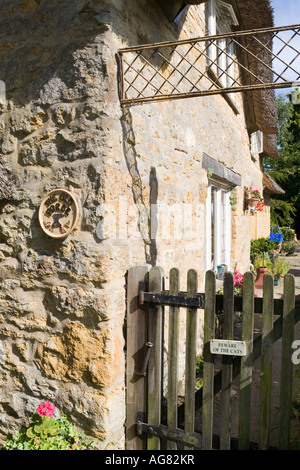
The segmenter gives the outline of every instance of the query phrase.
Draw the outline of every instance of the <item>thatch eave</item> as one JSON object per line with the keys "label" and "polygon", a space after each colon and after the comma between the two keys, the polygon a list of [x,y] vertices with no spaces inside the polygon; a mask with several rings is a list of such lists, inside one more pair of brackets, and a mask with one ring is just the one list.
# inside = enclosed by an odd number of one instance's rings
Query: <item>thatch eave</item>
{"label": "thatch eave", "polygon": [[280,157],[277,144],[277,135],[275,134],[264,134],[263,139],[263,154],[266,156],[274,158],[278,158]]}
{"label": "thatch eave", "polygon": [[264,191],[265,191],[270,194],[285,194],[285,192],[265,171],[263,174],[263,183]]}
{"label": "thatch eave", "polygon": [[[275,93],[273,89],[264,89],[262,90],[256,90],[252,92],[253,105],[256,123],[258,128],[263,132],[265,136],[269,135],[273,136],[279,132]],[[236,0],[240,15],[243,22],[243,29],[247,30],[274,27],[274,14],[273,9],[269,0]],[[272,73],[270,69],[261,65],[260,61],[252,61],[252,72],[267,81],[272,82]],[[272,60],[270,52],[264,51],[262,58],[262,53],[256,50],[260,45],[249,46],[253,48],[253,54],[259,52],[261,61],[271,65]],[[263,39],[267,42],[271,39],[267,33]]]}

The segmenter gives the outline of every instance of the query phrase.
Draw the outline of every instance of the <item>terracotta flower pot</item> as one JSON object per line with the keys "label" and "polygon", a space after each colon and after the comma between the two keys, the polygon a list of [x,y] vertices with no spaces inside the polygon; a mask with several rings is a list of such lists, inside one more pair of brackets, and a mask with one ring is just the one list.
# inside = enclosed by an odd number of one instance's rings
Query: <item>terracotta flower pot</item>
{"label": "terracotta flower pot", "polygon": [[251,208],[255,208],[259,202],[259,199],[257,198],[252,198],[248,199],[248,206]]}
{"label": "terracotta flower pot", "polygon": [[264,275],[268,272],[268,268],[259,267],[258,269],[257,267],[257,276],[255,282],[255,287],[258,289],[263,289],[263,279]]}

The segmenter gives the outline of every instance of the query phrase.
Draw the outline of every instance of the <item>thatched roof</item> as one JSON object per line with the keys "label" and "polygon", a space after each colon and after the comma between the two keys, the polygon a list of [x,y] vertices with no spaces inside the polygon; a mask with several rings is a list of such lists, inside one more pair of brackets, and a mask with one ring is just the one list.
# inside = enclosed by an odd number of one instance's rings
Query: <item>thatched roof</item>
{"label": "thatched roof", "polygon": [[264,191],[268,192],[270,194],[284,194],[285,192],[268,174],[264,172],[263,175],[263,183]]}
{"label": "thatched roof", "polygon": [[277,144],[277,135],[275,134],[268,134],[264,133],[263,140],[263,153],[267,156],[274,158],[279,158],[279,154]]}
{"label": "thatched roof", "polygon": [[[271,89],[252,91],[253,105],[256,123],[258,127],[264,134],[264,152],[269,156],[279,158],[277,147],[277,135],[279,131],[275,95],[275,91]],[[271,27],[274,27],[274,21],[273,8],[271,7],[270,0],[236,0],[243,23],[243,29],[247,30]],[[253,61],[251,66],[253,73],[267,81],[272,82],[272,72],[266,67],[262,66],[259,61]],[[272,59],[270,54],[265,51],[261,52],[258,50],[259,45],[253,44],[252,49],[254,54],[259,54],[259,58],[267,64],[271,65]],[[259,39],[266,43],[271,40],[268,34],[267,34]]]}
{"label": "thatched roof", "polygon": [[243,22],[244,29],[248,30],[269,27],[274,26],[274,18],[273,9],[270,0],[236,0],[240,15],[241,15]]}
{"label": "thatched roof", "polygon": [[[243,23],[243,28],[247,30],[270,27],[274,27],[274,21],[273,10],[269,0],[236,0]],[[276,107],[275,94],[274,90],[267,89],[261,90],[253,91],[253,98],[256,121],[259,128],[266,134],[278,134],[278,121]],[[257,75],[267,81],[272,82],[272,71],[267,68],[258,61],[252,60],[251,68],[254,74]],[[259,54],[259,58],[268,65],[271,65],[272,57],[266,50],[260,51],[260,46],[255,44],[249,46],[249,50],[255,54]],[[267,43],[272,38],[267,34],[260,37],[260,41]]]}

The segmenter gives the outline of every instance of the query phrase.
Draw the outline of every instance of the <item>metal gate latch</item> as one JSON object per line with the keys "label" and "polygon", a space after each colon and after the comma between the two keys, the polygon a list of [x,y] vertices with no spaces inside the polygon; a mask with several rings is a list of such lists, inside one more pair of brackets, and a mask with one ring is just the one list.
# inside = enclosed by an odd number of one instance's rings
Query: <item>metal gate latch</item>
{"label": "metal gate latch", "polygon": [[153,343],[150,341],[146,343],[146,349],[147,347],[145,354],[144,361],[143,363],[141,372],[138,372],[137,374],[142,376],[146,376],[146,372],[148,363],[151,350],[152,346],[153,348]]}

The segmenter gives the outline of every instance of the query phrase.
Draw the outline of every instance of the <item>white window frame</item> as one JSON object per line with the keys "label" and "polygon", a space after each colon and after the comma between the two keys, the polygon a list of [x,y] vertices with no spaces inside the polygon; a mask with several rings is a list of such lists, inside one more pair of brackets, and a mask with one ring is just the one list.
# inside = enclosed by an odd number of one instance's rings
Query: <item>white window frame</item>
{"label": "white window frame", "polygon": [[263,134],[261,131],[257,131],[253,133],[252,133],[250,137],[251,151],[252,156],[254,156],[254,157],[263,152]]}
{"label": "white window frame", "polygon": [[[208,47],[208,66],[209,68],[219,80],[221,85],[225,88],[229,88],[233,85],[234,63],[233,58],[235,53],[233,43],[228,39],[224,38],[217,41],[216,45],[212,44]],[[230,32],[233,25],[238,26],[238,21],[231,5],[221,0],[209,0],[207,7],[207,23],[206,27],[208,36],[212,36]],[[227,13],[226,18],[222,15],[222,11]],[[226,51],[226,53],[222,53],[221,50]]]}
{"label": "white window frame", "polygon": [[[222,185],[217,182],[211,181],[208,186],[208,191],[206,203],[206,232],[205,255],[205,259],[206,271],[212,269],[217,273],[217,266],[223,264],[230,267],[231,257],[231,217],[230,194],[230,188],[226,186]],[[212,210],[212,186],[215,190],[213,205],[214,203],[214,251],[213,262],[212,259],[212,216],[211,218]],[[221,219],[222,209],[222,192],[224,195],[225,200],[224,213],[224,220]],[[223,253],[222,250],[222,237],[223,233],[225,237]]]}

